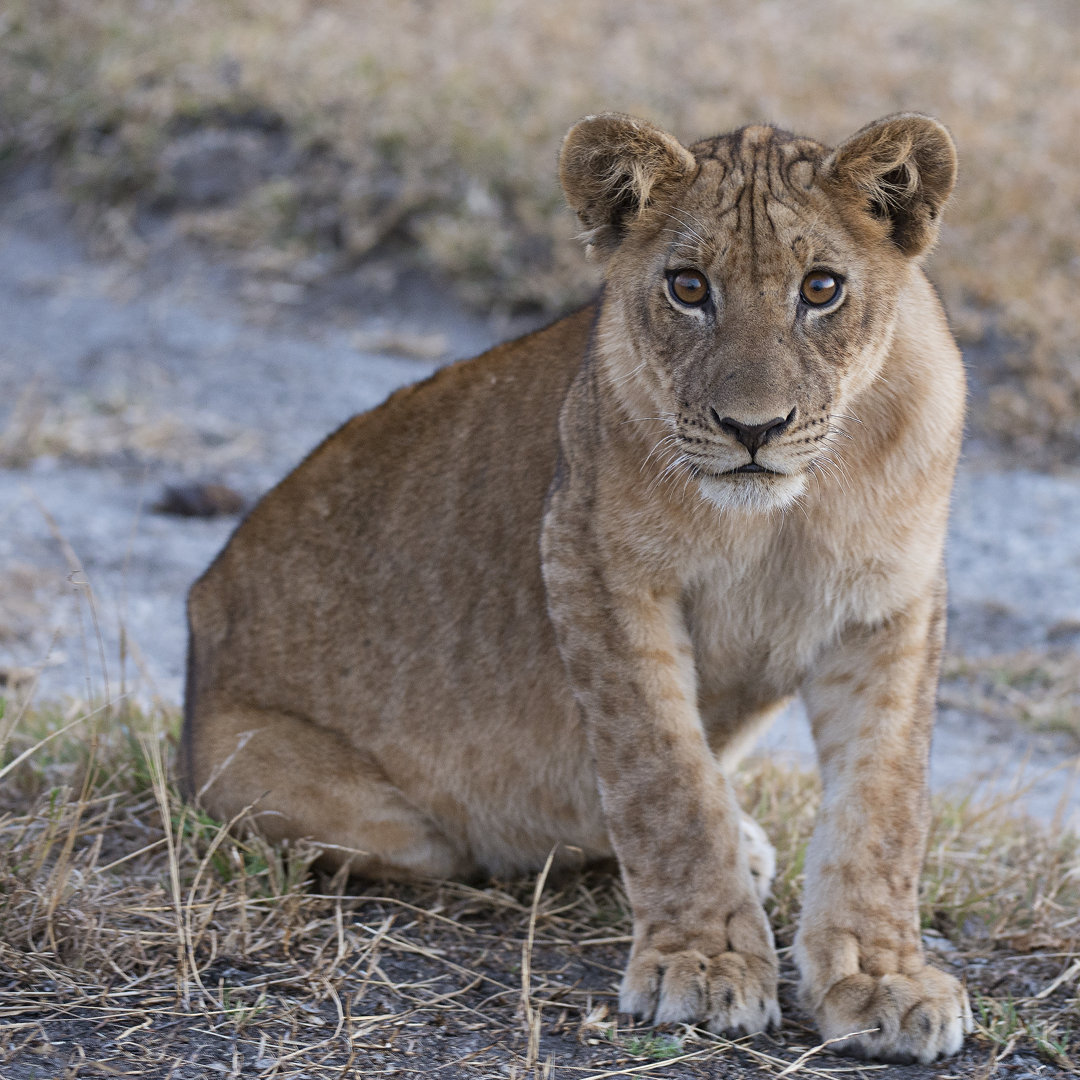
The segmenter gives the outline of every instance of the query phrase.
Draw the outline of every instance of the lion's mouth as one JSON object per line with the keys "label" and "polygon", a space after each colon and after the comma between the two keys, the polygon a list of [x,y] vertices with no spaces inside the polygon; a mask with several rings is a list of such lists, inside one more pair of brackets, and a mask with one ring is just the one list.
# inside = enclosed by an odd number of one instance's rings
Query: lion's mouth
{"label": "lion's mouth", "polygon": [[801,470],[790,472],[773,469],[753,461],[726,470],[721,467],[710,469],[695,466],[693,474],[697,477],[702,497],[723,509],[759,511],[786,507],[792,504],[805,488],[806,474]]}
{"label": "lion's mouth", "polygon": [[697,476],[702,477],[710,477],[714,479],[727,478],[742,475],[759,475],[765,477],[783,476],[787,474],[770,469],[755,462],[749,462],[735,468],[719,471],[704,469],[699,466],[694,468]]}

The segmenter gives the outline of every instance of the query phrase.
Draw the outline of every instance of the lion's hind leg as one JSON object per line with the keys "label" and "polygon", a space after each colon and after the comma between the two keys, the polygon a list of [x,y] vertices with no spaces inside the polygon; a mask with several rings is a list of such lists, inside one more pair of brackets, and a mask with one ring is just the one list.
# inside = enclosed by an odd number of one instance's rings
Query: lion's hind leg
{"label": "lion's hind leg", "polygon": [[776,869],[776,851],[761,825],[746,813],[742,811],[740,821],[740,833],[742,846],[747,856],[754,887],[759,899],[763,901],[769,896]]}
{"label": "lion's hind leg", "polygon": [[233,706],[199,715],[185,735],[189,742],[185,752],[188,794],[212,815],[225,822],[240,820],[273,841],[309,838],[323,849],[320,864],[335,870],[347,865],[349,873],[365,877],[399,879],[461,877],[474,870],[466,852],[454,844],[427,815],[410,803],[373,760],[340,735],[307,720],[276,712]]}

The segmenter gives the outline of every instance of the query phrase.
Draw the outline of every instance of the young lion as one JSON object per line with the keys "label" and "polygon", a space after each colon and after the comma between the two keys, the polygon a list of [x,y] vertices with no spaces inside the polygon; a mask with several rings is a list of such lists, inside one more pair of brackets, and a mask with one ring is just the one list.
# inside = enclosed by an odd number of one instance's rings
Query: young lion
{"label": "young lion", "polygon": [[751,870],[756,825],[743,823],[727,776],[754,734],[796,692],[805,698],[825,788],[807,863],[805,903],[796,946],[803,998],[827,1039],[848,1035],[847,1051],[884,1060],[925,1062],[957,1050],[972,1021],[958,981],[923,962],[916,896],[928,821],[926,773],[944,612],[943,537],[962,424],[964,381],[958,353],[921,266],[955,177],[955,150],[944,127],[923,115],[894,115],[866,127],[835,149],[761,125],[685,147],[646,121],[608,113],[573,126],[561,151],[561,182],[607,275],[596,303],[542,331],[446,369],[344,425],[259,503],[191,593],[189,677],[181,764],[188,790],[224,820],[250,809],[271,838],[312,837],[353,873],[393,877],[504,874],[536,869],[556,843],[567,857],[617,856],[633,911],[634,937],[620,1008],[659,1022],[699,1022],[716,1031],[758,1031],[778,1021],[776,951]]}

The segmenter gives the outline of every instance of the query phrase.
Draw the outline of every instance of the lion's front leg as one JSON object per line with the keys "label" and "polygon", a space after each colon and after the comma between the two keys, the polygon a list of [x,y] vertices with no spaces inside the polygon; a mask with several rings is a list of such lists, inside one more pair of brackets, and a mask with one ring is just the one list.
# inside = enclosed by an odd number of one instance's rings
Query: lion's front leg
{"label": "lion's front leg", "polygon": [[740,835],[740,814],[731,790],[709,750],[697,711],[692,649],[674,591],[666,593],[624,576],[590,555],[588,528],[570,536],[550,520],[544,531],[544,569],[551,615],[571,680],[587,724],[607,826],[633,910],[634,943],[620,993],[620,1008],[656,1022],[698,1022],[715,1031],[758,1031],[778,1022],[777,965],[771,931],[756,891]]}
{"label": "lion's front leg", "polygon": [[855,1055],[897,1062],[928,1062],[959,1050],[964,1033],[971,1030],[971,1012],[965,991],[955,978],[926,965],[921,944],[917,888],[929,824],[927,771],[943,617],[943,589],[881,625],[847,635],[819,664],[804,690],[824,782],[824,798],[807,857],[806,892],[796,947],[803,1003],[814,1013],[824,1038],[855,1035],[839,1048]]}

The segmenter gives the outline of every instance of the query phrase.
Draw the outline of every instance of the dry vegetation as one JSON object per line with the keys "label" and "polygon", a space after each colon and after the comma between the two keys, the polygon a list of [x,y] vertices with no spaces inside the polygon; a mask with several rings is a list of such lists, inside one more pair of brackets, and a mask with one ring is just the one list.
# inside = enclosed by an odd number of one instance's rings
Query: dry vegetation
{"label": "dry vegetation", "polygon": [[166,411],[118,392],[113,399],[53,402],[33,384],[13,404],[0,431],[0,468],[21,469],[43,456],[58,458],[69,464],[103,466],[135,462],[178,465],[197,455],[207,468],[220,469],[252,455],[259,447],[257,436],[207,414],[185,415],[176,409]]}
{"label": "dry vegetation", "polygon": [[98,228],[137,253],[148,213],[173,212],[189,232],[242,248],[263,270],[284,275],[301,287],[322,270],[388,253],[432,267],[478,304],[557,309],[581,297],[591,281],[577,250],[554,176],[554,154],[566,126],[581,114],[611,107],[648,116],[688,139],[764,118],[834,142],[875,116],[906,108],[933,112],[949,123],[963,152],[961,184],[934,267],[962,339],[989,346],[978,424],[1028,443],[1053,435],[1060,450],[1080,450],[1080,327],[1074,313],[1080,278],[1075,137],[1080,125],[1080,23],[1072,0],[940,0],[781,2],[598,0],[585,6],[560,0],[404,0],[391,4],[362,0],[9,0],[0,16],[0,150],[11,163],[45,155],[58,162],[64,185],[111,212],[94,215]]}
{"label": "dry vegetation", "polygon": [[1080,741],[1080,654],[1074,649],[1052,649],[1046,650],[1030,650],[979,658],[955,656],[947,658],[942,670],[943,686],[939,696],[942,704],[1011,724],[1019,724],[1036,730],[1065,733]]}
{"label": "dry vegetation", "polygon": [[[124,709],[23,710],[10,700],[0,733],[0,1076],[15,1078],[133,1075],[181,1080],[211,1075],[278,1078],[402,1075],[468,1077],[716,1076],[851,1076],[852,1064],[816,1048],[815,1032],[794,1003],[793,970],[785,958],[782,990],[786,1020],[779,1035],[730,1042],[696,1030],[635,1028],[617,1015],[615,991],[630,932],[625,899],[613,875],[602,870],[560,881],[368,887],[309,875],[312,851],[288,851],[237,837],[180,803],[167,773],[176,717]],[[965,973],[979,1019],[979,1030],[947,1072],[950,1076],[1065,1075],[1080,1058],[1080,883],[1077,841],[1055,838],[998,810],[939,803],[924,878],[922,914],[926,939],[941,963]],[[780,867],[770,914],[786,958],[797,914],[802,860],[818,790],[811,779],[757,764],[742,776],[743,801],[761,819],[777,847]],[[941,1075],[939,1069],[910,1069],[909,1080]]]}

